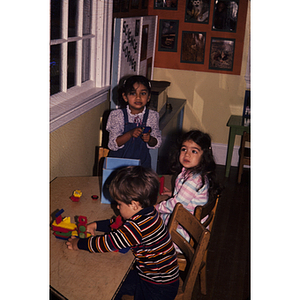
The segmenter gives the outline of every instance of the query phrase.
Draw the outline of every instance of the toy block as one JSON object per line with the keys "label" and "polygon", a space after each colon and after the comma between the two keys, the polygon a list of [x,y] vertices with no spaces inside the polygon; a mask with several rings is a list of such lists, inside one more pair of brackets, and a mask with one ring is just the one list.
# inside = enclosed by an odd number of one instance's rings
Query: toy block
{"label": "toy block", "polygon": [[105,157],[103,166],[101,196],[101,203],[111,204],[114,200],[111,197],[109,193],[109,187],[110,183],[114,177],[114,173],[113,172],[123,167],[140,165],[140,160],[138,159],[116,158],[117,157]]}
{"label": "toy block", "polygon": [[55,218],[57,224],[59,224],[62,220],[62,213],[65,211],[62,209],[56,213],[55,216],[56,220]]}
{"label": "toy block", "polygon": [[81,238],[85,238],[87,237],[87,233],[86,229],[87,225],[87,217],[83,216],[79,216],[78,219],[78,227],[77,225],[78,237]]}
{"label": "toy block", "polygon": [[159,194],[161,195],[163,193],[164,189],[164,185],[165,177],[163,176],[160,177],[160,181]]}
{"label": "toy block", "polygon": [[76,225],[76,224],[70,222],[70,217],[65,217],[58,225],[55,220],[52,224],[52,229],[54,225],[55,228],[60,228],[59,230],[62,231],[60,230],[61,228],[64,229],[68,229],[70,231],[75,230],[77,226]]}
{"label": "toy block", "polygon": [[82,192],[79,190],[75,190],[74,192],[73,190],[73,194],[70,198],[73,202],[77,202],[79,201],[81,196],[82,196]]}

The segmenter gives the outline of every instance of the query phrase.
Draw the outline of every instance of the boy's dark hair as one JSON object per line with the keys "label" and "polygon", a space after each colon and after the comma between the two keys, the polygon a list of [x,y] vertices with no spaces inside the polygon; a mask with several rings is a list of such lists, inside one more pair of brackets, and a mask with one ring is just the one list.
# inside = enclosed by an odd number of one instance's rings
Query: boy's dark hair
{"label": "boy's dark hair", "polygon": [[109,191],[113,199],[123,202],[127,204],[131,204],[131,201],[135,201],[139,202],[142,208],[148,207],[156,204],[159,188],[159,182],[158,175],[151,169],[145,168],[141,166],[129,166],[119,170],[109,186]]}
{"label": "boy's dark hair", "polygon": [[209,200],[214,200],[218,194],[220,194],[222,189],[218,183],[216,177],[216,164],[212,153],[211,140],[209,134],[202,132],[198,130],[192,130],[185,133],[181,136],[172,158],[172,162],[171,169],[174,173],[178,174],[181,172],[182,166],[179,161],[180,152],[183,142],[191,140],[201,147],[203,152],[200,161],[199,165],[189,170],[194,174],[200,174],[202,181],[202,185],[197,189],[201,189],[205,182],[205,177],[207,177],[209,184]]}

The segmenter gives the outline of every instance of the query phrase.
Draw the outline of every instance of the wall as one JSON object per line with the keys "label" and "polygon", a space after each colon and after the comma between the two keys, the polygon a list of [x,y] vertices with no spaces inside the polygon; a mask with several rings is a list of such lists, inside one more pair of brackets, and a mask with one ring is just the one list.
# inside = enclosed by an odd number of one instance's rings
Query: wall
{"label": "wall", "polygon": [[[154,68],[154,80],[160,80],[172,82],[168,89],[168,93],[169,97],[180,98],[186,99],[187,103],[185,109],[183,126],[184,130],[189,130],[193,128],[198,128],[210,134],[212,138],[212,142],[218,144],[223,148],[227,145],[229,130],[226,124],[231,114],[242,115],[243,111],[244,98],[246,86],[245,78],[249,46],[250,32],[250,2],[249,0],[247,15],[241,71],[241,75],[232,75],[216,73],[179,70],[160,68]],[[240,141],[240,137],[236,137],[235,145],[239,145]]]}
{"label": "wall", "polygon": [[99,105],[65,125],[59,128],[50,134],[50,181],[59,176],[92,176],[95,156],[95,148],[99,143],[99,139],[100,119],[105,111],[109,108],[109,102],[107,101]]}

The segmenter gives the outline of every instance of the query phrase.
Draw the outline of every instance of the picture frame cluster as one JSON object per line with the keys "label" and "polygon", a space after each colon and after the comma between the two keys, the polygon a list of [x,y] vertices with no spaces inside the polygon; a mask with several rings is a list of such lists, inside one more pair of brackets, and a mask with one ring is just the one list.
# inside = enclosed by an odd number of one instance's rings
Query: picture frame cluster
{"label": "picture frame cluster", "polygon": [[[206,60],[209,60],[208,65],[208,69],[213,70],[232,71],[234,64],[234,58],[236,43],[234,36],[237,30],[240,0],[186,0],[184,15],[184,23],[193,23],[192,30],[179,29],[185,26],[179,26],[179,20],[161,18],[159,24],[158,51],[173,52],[178,52],[178,37],[181,36],[180,59],[180,63],[199,64],[204,64]],[[179,0],[154,0],[154,9],[173,10],[177,10]],[[206,47],[209,47],[209,54],[205,58]],[[197,26],[200,30],[194,30]],[[179,30],[181,31],[179,36]]]}

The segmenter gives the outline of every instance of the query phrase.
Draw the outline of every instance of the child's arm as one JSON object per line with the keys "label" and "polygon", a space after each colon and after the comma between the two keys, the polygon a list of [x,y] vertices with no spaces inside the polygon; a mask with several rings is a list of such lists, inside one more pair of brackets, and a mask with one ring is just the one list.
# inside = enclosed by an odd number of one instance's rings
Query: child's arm
{"label": "child's arm", "polygon": [[119,147],[123,146],[126,142],[130,140],[131,137],[137,138],[138,137],[142,134],[142,128],[137,127],[127,132],[122,135],[121,135],[116,138],[116,142],[118,146]]}
{"label": "child's arm", "polygon": [[147,141],[144,139],[145,142],[147,142],[148,147],[153,148],[159,148],[162,142],[161,136],[161,132],[159,128],[159,113],[155,111],[149,110],[149,114],[148,119],[146,125],[147,126],[151,127],[151,132],[149,136],[149,141]]}
{"label": "child's arm", "polygon": [[126,248],[131,247],[140,243],[142,238],[142,234],[138,229],[136,225],[134,225],[127,221],[118,229],[112,232],[103,235],[97,236],[92,236],[88,238],[81,239],[75,238],[77,239],[70,238],[67,243],[68,249],[78,250],[76,249],[85,250],[93,253],[100,252],[110,252],[119,251]]}

